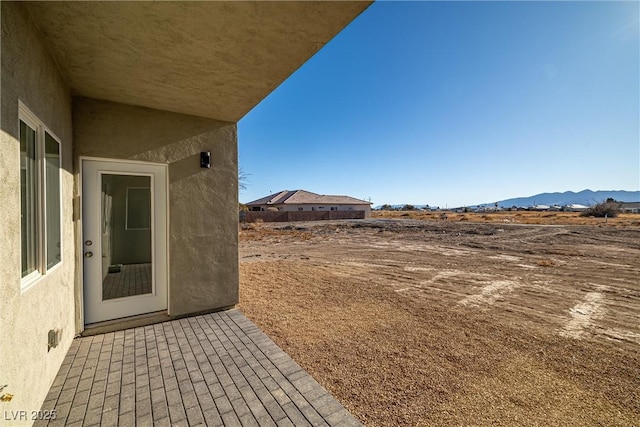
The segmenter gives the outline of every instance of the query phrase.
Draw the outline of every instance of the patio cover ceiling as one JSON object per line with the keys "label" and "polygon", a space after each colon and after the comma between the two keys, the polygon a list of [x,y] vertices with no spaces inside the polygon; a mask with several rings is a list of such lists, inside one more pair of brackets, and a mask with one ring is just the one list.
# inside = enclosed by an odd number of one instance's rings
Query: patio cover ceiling
{"label": "patio cover ceiling", "polygon": [[180,2],[106,2],[28,2],[25,6],[50,47],[63,75],[73,94],[88,97],[235,122],[239,120],[368,6],[371,2]]}

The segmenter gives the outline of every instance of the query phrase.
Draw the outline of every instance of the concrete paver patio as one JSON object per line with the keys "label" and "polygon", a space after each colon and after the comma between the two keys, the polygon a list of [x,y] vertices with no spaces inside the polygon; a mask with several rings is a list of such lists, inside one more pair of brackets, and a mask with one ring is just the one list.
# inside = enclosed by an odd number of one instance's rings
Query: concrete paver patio
{"label": "concrete paver patio", "polygon": [[360,426],[360,422],[356,419],[305,371],[237,309],[196,316],[143,327],[75,339],[41,409],[56,411],[56,420],[36,422],[35,426],[170,426],[306,426]]}

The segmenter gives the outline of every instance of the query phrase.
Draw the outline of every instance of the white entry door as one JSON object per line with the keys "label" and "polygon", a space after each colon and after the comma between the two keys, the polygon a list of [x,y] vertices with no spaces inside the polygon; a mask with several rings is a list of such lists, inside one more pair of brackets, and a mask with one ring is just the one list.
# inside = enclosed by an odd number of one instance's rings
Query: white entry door
{"label": "white entry door", "polygon": [[82,192],[84,321],[88,324],[167,309],[167,181],[166,166],[158,164],[94,160],[82,160]]}

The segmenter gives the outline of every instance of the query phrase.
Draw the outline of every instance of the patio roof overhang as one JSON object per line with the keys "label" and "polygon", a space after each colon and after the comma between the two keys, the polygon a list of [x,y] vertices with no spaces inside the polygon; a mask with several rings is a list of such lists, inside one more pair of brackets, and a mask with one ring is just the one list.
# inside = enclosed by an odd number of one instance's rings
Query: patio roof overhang
{"label": "patio roof overhang", "polygon": [[48,44],[73,95],[93,98],[234,122],[238,121],[368,6],[371,2],[179,2],[28,2],[25,6]]}

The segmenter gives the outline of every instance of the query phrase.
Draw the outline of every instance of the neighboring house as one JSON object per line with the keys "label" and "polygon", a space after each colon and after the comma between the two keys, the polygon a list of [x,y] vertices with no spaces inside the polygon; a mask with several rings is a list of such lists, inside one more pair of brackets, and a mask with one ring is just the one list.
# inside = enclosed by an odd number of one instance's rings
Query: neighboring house
{"label": "neighboring house", "polygon": [[[0,230],[0,324],[2,331],[0,354],[0,409],[2,414],[38,411],[74,337],[102,323],[144,322],[221,309],[238,303],[238,210],[237,122],[368,6],[366,2],[1,2],[1,83]],[[134,287],[124,285],[133,277],[137,277]]]}
{"label": "neighboring house", "polygon": [[621,202],[620,205],[620,210],[625,213],[640,213],[640,202]]}
{"label": "neighboring house", "polygon": [[365,211],[365,217],[370,217],[371,203],[367,201],[347,196],[331,195],[321,195],[303,190],[297,190],[291,191],[285,190],[248,203],[246,205],[250,211]]}

